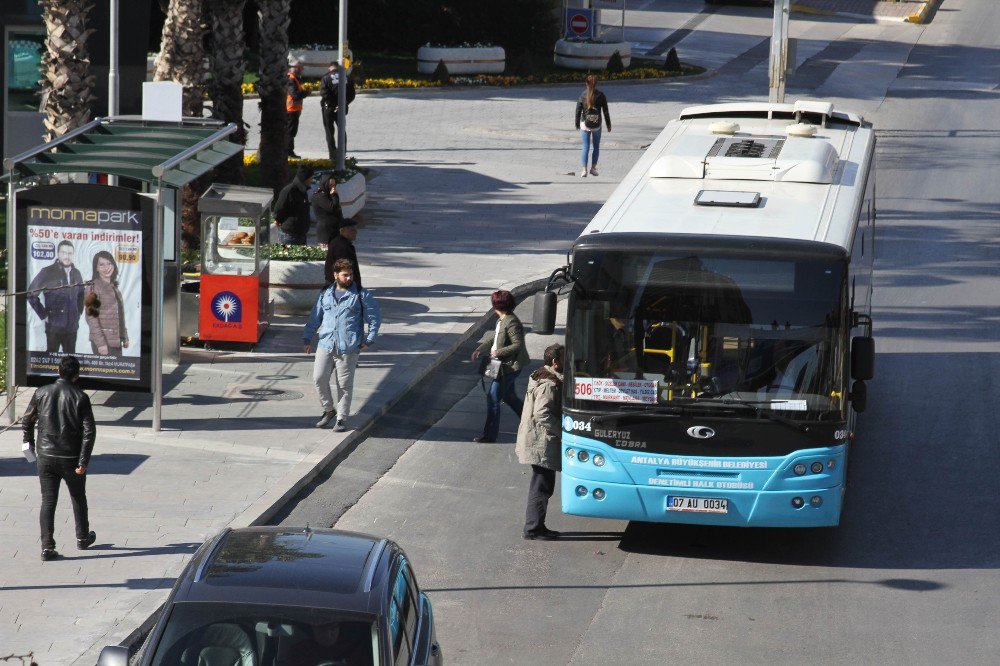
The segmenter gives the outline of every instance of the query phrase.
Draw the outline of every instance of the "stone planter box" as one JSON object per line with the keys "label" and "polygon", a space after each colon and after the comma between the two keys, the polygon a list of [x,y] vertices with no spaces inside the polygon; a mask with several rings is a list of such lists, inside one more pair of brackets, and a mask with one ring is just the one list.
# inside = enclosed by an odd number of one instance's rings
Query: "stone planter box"
{"label": "stone planter box", "polygon": [[[299,49],[289,49],[288,61],[297,60],[303,65],[303,77],[308,78],[320,78],[328,71],[329,63],[338,59],[339,53],[337,49],[325,50]],[[349,49],[346,56],[353,62],[351,51]],[[353,64],[347,68],[349,74],[353,68]]]}
{"label": "stone planter box", "polygon": [[424,46],[418,49],[417,56],[417,73],[428,75],[433,74],[439,62],[443,61],[450,75],[463,74],[499,74],[503,72],[505,67],[505,52],[503,48],[498,46],[468,47],[453,47],[449,48]]}
{"label": "stone planter box", "polygon": [[319,290],[325,285],[324,270],[325,261],[280,261],[270,260],[269,265],[269,292],[276,312],[289,313],[308,313],[315,303]]}
{"label": "stone planter box", "polygon": [[353,218],[363,209],[366,202],[366,181],[363,174],[359,173],[342,183],[339,183],[337,189],[341,204],[342,213],[345,218]]}
{"label": "stone planter box", "polygon": [[601,70],[606,68],[608,61],[616,51],[620,54],[624,66],[629,67],[631,60],[631,49],[628,42],[580,42],[561,39],[556,42],[554,49],[554,64],[560,67],[583,70]]}

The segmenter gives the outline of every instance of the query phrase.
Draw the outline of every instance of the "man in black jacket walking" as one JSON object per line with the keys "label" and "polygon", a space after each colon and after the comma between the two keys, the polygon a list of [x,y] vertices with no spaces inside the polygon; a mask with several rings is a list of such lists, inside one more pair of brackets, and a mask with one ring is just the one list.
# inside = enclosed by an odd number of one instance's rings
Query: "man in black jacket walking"
{"label": "man in black jacket walking", "polygon": [[354,268],[354,282],[359,290],[363,289],[356,250],[354,244],[358,233],[356,221],[350,218],[346,218],[341,221],[340,233],[331,239],[327,248],[327,254],[325,262],[325,276],[327,284],[334,282],[334,265],[337,260],[344,259],[350,260]]}
{"label": "man in black jacket walking", "polygon": [[[74,384],[79,378],[80,363],[75,356],[63,356],[59,366],[59,380],[36,390],[23,417],[22,426],[24,441],[35,449],[42,499],[40,514],[42,560],[47,561],[59,558],[54,538],[54,521],[60,481],[65,481],[71,497],[76,525],[77,545],[79,549],[86,549],[96,541],[96,533],[89,529],[88,508],[86,494],[86,474],[96,437],[96,428],[89,397]],[[38,426],[38,438],[36,444],[35,431],[36,422]]]}
{"label": "man in black jacket walking", "polygon": [[313,181],[313,168],[302,164],[298,169],[296,177],[281,190],[276,201],[274,211],[274,217],[280,231],[280,242],[284,245],[305,245],[308,231],[311,223],[310,216],[309,190]]}

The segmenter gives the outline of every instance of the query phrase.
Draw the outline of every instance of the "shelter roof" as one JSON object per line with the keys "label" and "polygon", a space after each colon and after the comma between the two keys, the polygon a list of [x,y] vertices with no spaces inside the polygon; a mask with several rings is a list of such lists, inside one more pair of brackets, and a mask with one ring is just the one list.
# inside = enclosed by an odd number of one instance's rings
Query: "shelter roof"
{"label": "shelter roof", "polygon": [[11,158],[4,160],[4,166],[20,179],[57,173],[98,172],[179,188],[244,150],[242,145],[224,140],[237,129],[234,125],[211,119],[187,118],[179,122],[152,121],[127,116],[112,118],[99,118],[53,141]]}

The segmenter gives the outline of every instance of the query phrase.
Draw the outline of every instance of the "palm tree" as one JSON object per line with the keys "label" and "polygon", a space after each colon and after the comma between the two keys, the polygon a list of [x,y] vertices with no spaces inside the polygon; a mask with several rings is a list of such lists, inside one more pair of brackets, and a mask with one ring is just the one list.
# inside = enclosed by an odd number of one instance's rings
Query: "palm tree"
{"label": "palm tree", "polygon": [[88,14],[94,3],[90,0],[40,0],[47,34],[42,62],[44,77],[42,84],[45,97],[45,140],[52,140],[86,123],[90,117],[90,105],[94,98],[91,92],[95,78],[89,74],[89,61],[86,41],[89,33],[86,27]]}
{"label": "palm tree", "polygon": [[[245,35],[243,23],[243,13],[246,0],[208,0],[209,21],[212,38],[211,63],[212,78],[209,88],[209,94],[212,101],[212,116],[228,123],[235,123],[238,129],[231,137],[231,141],[245,145],[247,136],[243,119],[243,102],[241,86],[245,67],[244,53],[245,49]],[[218,179],[224,182],[243,183],[243,156],[242,151],[218,167],[217,172]]]}
{"label": "palm tree", "polygon": [[174,81],[182,84],[184,88],[183,103],[183,115],[187,117],[201,117],[203,113],[206,72],[204,66],[204,45],[203,0],[170,0],[162,33],[160,53],[157,58],[154,76],[154,81]]}
{"label": "palm tree", "polygon": [[291,0],[258,0],[258,14],[260,41],[260,62],[258,87],[261,115],[259,152],[262,181],[276,192],[284,185],[286,178],[288,144],[287,129],[287,117],[285,109],[285,85],[287,66],[289,15]]}

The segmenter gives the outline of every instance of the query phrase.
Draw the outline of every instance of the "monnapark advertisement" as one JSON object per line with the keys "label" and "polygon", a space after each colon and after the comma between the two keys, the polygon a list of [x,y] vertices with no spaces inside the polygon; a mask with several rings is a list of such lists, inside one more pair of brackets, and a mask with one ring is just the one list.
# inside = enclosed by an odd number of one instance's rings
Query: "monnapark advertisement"
{"label": "monnapark advertisement", "polygon": [[19,302],[18,330],[25,352],[18,365],[19,375],[28,385],[50,381],[57,374],[59,360],[69,353],[81,360],[81,387],[141,390],[149,390],[150,335],[149,240],[153,224],[152,201],[128,189],[107,186],[66,184],[33,188],[17,195],[20,291],[28,292]]}

